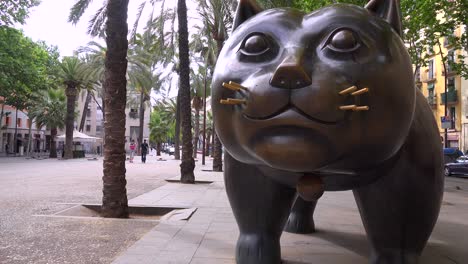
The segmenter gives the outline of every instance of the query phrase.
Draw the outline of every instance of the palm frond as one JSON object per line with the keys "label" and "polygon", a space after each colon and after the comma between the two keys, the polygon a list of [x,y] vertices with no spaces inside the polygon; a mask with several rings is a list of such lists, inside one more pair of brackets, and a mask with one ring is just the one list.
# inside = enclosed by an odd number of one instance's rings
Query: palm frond
{"label": "palm frond", "polygon": [[78,0],[72,7],[68,18],[68,22],[70,22],[75,25],[80,19],[86,10],[89,5],[92,1],[93,0]]}
{"label": "palm frond", "polygon": [[97,10],[99,11],[97,11],[89,22],[88,27],[88,31],[87,33],[94,37],[97,36],[103,36],[104,34],[105,23],[107,16],[107,6],[108,0],[104,1],[104,2],[102,7]]}

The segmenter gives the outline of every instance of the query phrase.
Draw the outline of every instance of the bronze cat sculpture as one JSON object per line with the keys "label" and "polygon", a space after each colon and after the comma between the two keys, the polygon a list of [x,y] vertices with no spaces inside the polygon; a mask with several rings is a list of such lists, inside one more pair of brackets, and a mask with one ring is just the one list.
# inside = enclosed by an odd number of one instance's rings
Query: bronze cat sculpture
{"label": "bronze cat sculpture", "polygon": [[263,11],[254,1],[241,0],[236,12],[233,33],[224,45],[215,68],[212,86],[212,107],[216,132],[225,148],[225,179],[226,189],[240,232],[236,248],[236,260],[238,264],[281,264],[280,237],[282,232],[309,233],[315,230],[313,214],[317,201],[324,191],[353,190],[372,251],[369,262],[375,264],[416,264],[437,220],[443,194],[442,147],[438,130],[430,107],[421,92],[415,88],[411,61],[402,40],[400,7],[398,0],[372,0],[364,8],[352,5],[337,4],[307,14],[294,9],[272,9]]}

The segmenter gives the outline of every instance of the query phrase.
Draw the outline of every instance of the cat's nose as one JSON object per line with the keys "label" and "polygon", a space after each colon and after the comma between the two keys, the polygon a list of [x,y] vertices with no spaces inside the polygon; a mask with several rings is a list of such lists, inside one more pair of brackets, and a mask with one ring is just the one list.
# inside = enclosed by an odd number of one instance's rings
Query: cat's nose
{"label": "cat's nose", "polygon": [[275,87],[287,89],[297,89],[302,88],[308,86],[313,82],[303,67],[301,61],[296,54],[286,57],[282,62],[275,71],[271,80],[270,79],[270,84]]}

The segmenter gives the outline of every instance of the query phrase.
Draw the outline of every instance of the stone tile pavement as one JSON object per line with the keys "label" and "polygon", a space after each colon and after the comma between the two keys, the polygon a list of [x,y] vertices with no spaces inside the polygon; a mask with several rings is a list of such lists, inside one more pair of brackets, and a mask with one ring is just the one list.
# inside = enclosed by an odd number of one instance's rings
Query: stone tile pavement
{"label": "stone tile pavement", "polygon": [[[201,184],[189,185],[170,183],[130,200],[131,205],[188,207],[196,207],[197,210],[188,221],[162,221],[154,228],[114,260],[113,264],[170,264],[235,264],[234,256],[235,244],[238,234],[238,230],[226,196],[221,173],[197,171],[197,180],[213,180],[213,184]],[[327,193],[322,197],[317,207],[315,216],[318,232],[311,235],[302,235],[283,233],[281,241],[283,263],[288,264],[337,264],[353,264],[368,263],[369,248],[361,221],[351,191]],[[451,184],[446,193],[439,221],[421,260],[425,264],[441,264],[468,263],[468,242],[464,238],[468,233],[468,196],[466,192],[458,192]]]}

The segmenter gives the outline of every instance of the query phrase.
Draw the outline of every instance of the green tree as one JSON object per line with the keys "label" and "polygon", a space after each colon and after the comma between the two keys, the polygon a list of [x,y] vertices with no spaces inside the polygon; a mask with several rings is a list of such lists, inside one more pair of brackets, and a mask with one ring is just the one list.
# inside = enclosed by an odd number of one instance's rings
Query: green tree
{"label": "green tree", "polygon": [[29,8],[40,5],[40,0],[2,0],[0,3],[0,26],[4,25],[11,26],[16,23],[24,24],[25,20],[28,16]]}
{"label": "green tree", "polygon": [[64,91],[61,89],[49,89],[49,90],[42,92],[41,95],[29,112],[30,119],[33,120],[34,118],[37,127],[42,127],[44,126],[51,131],[50,153],[49,156],[51,158],[57,158],[57,155],[55,138],[57,135],[57,129],[61,129],[65,126],[66,106],[66,97]]}
{"label": "green tree", "polygon": [[127,58],[128,43],[127,39],[128,29],[127,20],[128,0],[109,0],[107,3],[106,39],[107,51],[105,61],[105,78],[104,85],[106,116],[104,145],[103,195],[101,213],[102,217],[115,217],[124,218],[128,217],[128,202],[126,190],[125,162],[126,158],[125,149],[125,126],[126,88]]}
{"label": "green tree", "polygon": [[[24,36],[21,31],[5,26],[0,26],[0,99],[0,103],[10,105],[20,110],[28,109],[35,100],[36,95],[38,91],[47,89],[47,87],[54,86],[55,79],[53,76],[55,54],[52,47],[50,49],[43,43],[36,43]],[[0,124],[5,113],[2,106],[0,114]],[[16,139],[14,148],[16,149]]]}
{"label": "green tree", "polygon": [[[232,26],[233,19],[232,14],[237,2],[230,0],[210,0],[206,2],[199,0],[200,8],[200,13],[204,18],[204,22],[208,33],[207,38],[212,38],[216,43],[216,56],[217,58],[223,46],[224,42],[228,37],[228,33],[227,33]],[[222,171],[223,167],[222,160],[222,145],[218,138],[214,132],[213,161],[213,171]],[[212,48],[208,45],[208,49]]]}
{"label": "green tree", "polygon": [[163,114],[155,108],[155,110],[151,114],[149,125],[150,133],[150,143],[156,145],[157,156],[160,156],[161,154],[162,143],[168,138],[172,137],[173,128],[172,130],[173,121],[165,119]]}
{"label": "green tree", "polygon": [[73,137],[75,114],[75,107],[77,96],[81,88],[87,86],[90,81],[88,73],[88,68],[84,61],[77,57],[64,57],[60,65],[61,67],[60,77],[65,86],[65,93],[67,97],[67,109],[65,130],[65,139],[64,158],[69,159],[73,158]]}
{"label": "green tree", "polygon": [[138,99],[139,107],[139,131],[137,147],[139,154],[143,139],[143,135],[145,114],[145,110],[149,104],[151,91],[158,91],[161,84],[158,73],[156,75],[156,64],[158,57],[156,54],[154,46],[156,38],[154,34],[147,30],[143,35],[138,34],[135,39],[137,40],[130,46],[128,53],[129,61],[129,66],[128,73],[130,90],[139,94],[139,101]]}

